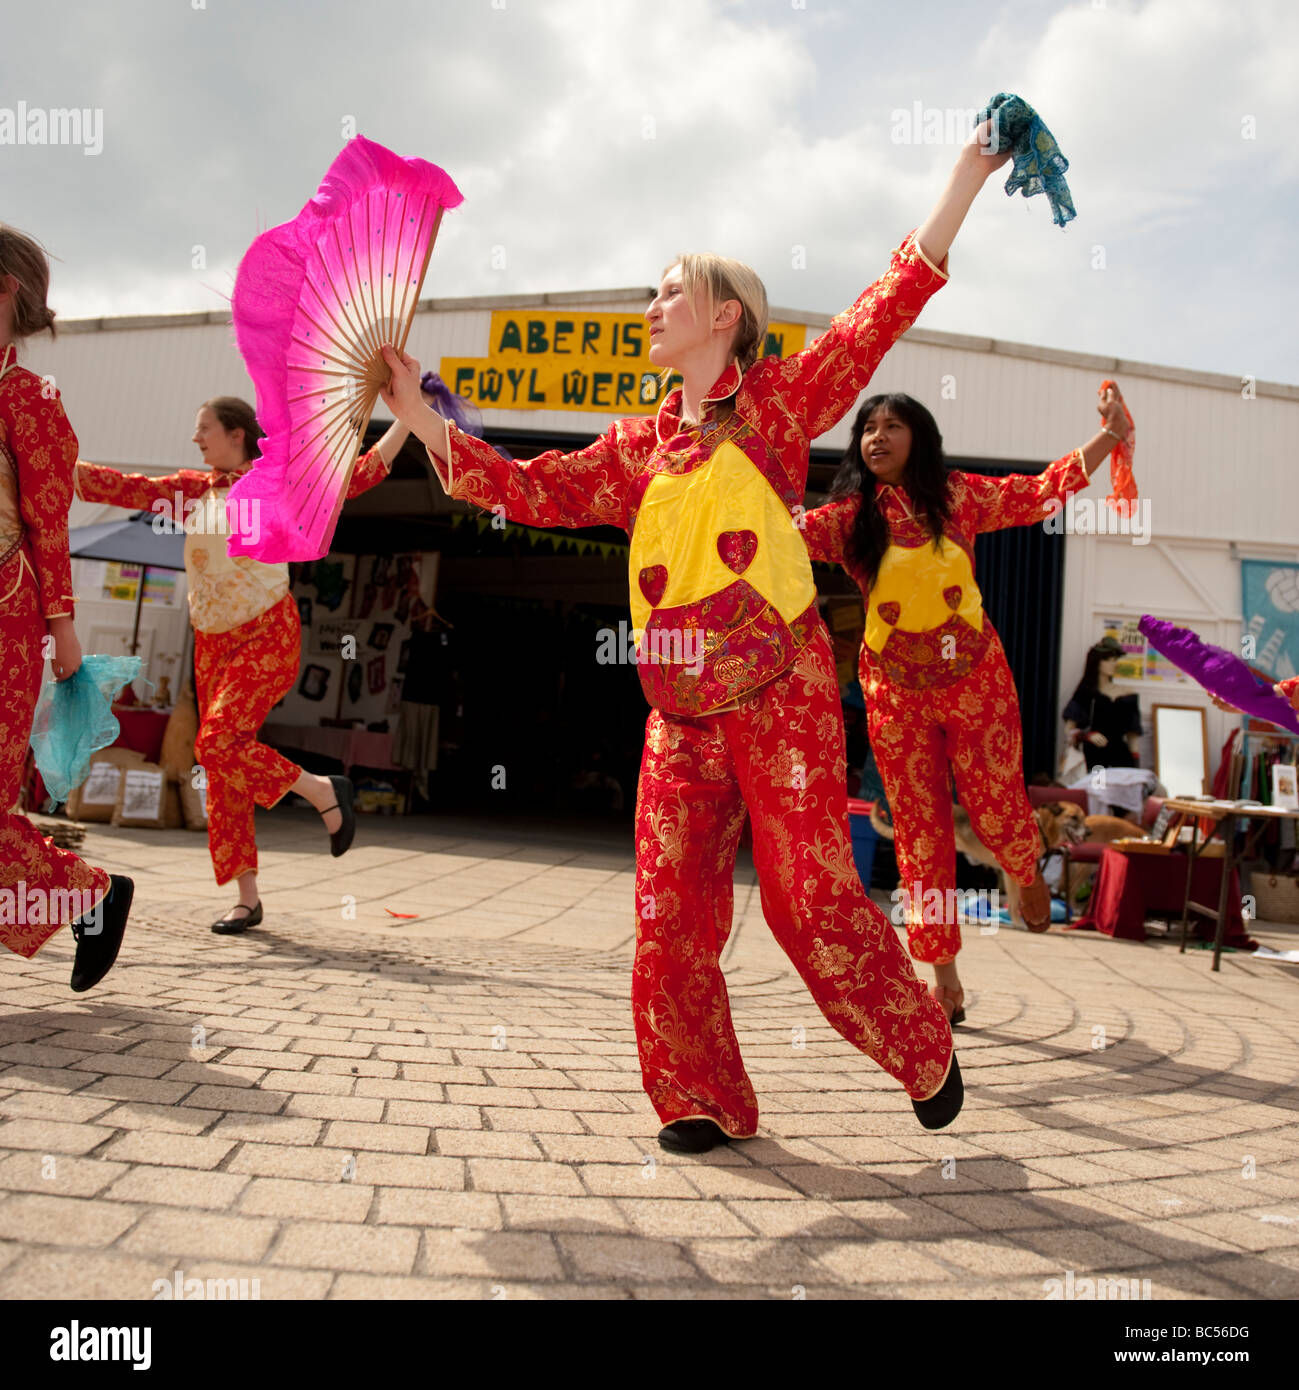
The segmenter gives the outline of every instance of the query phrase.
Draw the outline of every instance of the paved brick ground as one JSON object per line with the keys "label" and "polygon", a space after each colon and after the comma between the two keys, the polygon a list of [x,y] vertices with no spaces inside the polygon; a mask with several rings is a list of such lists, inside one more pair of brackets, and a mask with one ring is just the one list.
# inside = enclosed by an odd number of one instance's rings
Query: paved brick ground
{"label": "paved brick ground", "polygon": [[[861,1297],[1042,1298],[1051,1278],[1149,1279],[1153,1298],[1292,1298],[1299,1294],[1299,970],[1230,954],[1215,977],[1206,954],[1071,934],[970,936],[962,959],[971,1019],[958,1033],[968,1104],[951,1132],[926,1134],[899,1089],[827,1027],[763,925],[751,868],[737,876],[737,925],[725,957],[738,1034],[762,1107],[762,1137],[697,1159],[666,1156],[653,1141],[658,1125],[639,1085],[629,1006],[631,851],[623,834],[369,820],[344,861],[320,853],[324,834],[308,812],[282,811],[260,818],[266,925],[243,938],[216,938],[205,927],[232,899],[212,884],[203,838],[183,832],[92,831],[86,854],[137,876],[137,909],[118,968],[87,997],[66,990],[72,941],[58,937],[34,962],[0,962],[0,1297],[149,1298],[159,1278],[258,1278],[261,1298]],[[1295,945],[1299,930],[1261,925],[1268,944]]]}

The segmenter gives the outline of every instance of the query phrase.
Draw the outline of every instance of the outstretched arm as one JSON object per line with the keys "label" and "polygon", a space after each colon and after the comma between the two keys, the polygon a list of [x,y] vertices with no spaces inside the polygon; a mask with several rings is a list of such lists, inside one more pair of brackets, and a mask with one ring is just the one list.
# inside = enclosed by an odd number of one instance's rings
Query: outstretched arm
{"label": "outstretched arm", "polygon": [[934,207],[917,232],[916,239],[923,254],[936,266],[941,266],[974,200],[987,178],[1012,158],[1010,150],[997,154],[990,153],[988,146],[991,122],[985,121],[979,125],[962,149],[947,184]]}
{"label": "outstretched arm", "polygon": [[974,531],[983,532],[1038,523],[1058,510],[1068,497],[1086,486],[1093,472],[1129,431],[1122,399],[1117,390],[1106,390],[1101,398],[1102,427],[1087,443],[1052,463],[1042,474],[1012,474],[1000,478],[954,471],[949,477],[956,496],[956,506]]}
{"label": "outstretched arm", "polygon": [[[485,509],[501,507],[508,518],[528,525],[577,527],[604,524],[626,527],[627,469],[625,422],[617,422],[590,446],[575,452],[549,451],[527,462],[503,458],[494,448],[445,420],[425,403],[420,388],[420,364],[413,358],[385,345],[383,351],[392,375],[388,387],[381,389],[381,397],[396,418],[425,444],[437,475],[448,495]],[[653,425],[646,421],[643,436],[646,453]]]}

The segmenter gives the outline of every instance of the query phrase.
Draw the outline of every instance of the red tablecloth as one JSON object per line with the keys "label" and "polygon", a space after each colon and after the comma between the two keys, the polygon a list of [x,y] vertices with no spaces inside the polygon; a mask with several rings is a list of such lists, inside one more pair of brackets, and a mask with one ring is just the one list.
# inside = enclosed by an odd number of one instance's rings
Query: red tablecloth
{"label": "red tablecloth", "polygon": [[157,710],[135,706],[114,705],[113,712],[119,723],[120,733],[113,746],[129,748],[142,754],[147,762],[159,763],[166,726],[170,718],[171,710]]}
{"label": "red tablecloth", "polygon": [[[1186,856],[1181,853],[1165,855],[1138,854],[1128,855],[1106,846],[1100,862],[1086,916],[1071,923],[1071,929],[1089,929],[1125,939],[1146,940],[1144,920],[1152,915],[1181,923],[1186,887]],[[1199,859],[1192,875],[1191,900],[1215,908],[1219,897],[1224,859]],[[1244,934],[1238,875],[1234,869],[1227,897],[1224,944],[1245,949],[1256,949],[1257,943]],[[1213,940],[1217,922],[1201,914],[1191,913],[1192,930],[1202,939]]]}

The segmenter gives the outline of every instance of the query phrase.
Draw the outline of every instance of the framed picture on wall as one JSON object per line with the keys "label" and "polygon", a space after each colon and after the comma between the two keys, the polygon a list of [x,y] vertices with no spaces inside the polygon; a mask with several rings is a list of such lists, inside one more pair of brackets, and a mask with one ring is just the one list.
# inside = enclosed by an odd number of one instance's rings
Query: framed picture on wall
{"label": "framed picture on wall", "polygon": [[1271,770],[1272,784],[1272,804],[1278,808],[1299,811],[1299,779],[1294,765],[1279,763],[1273,765]]}

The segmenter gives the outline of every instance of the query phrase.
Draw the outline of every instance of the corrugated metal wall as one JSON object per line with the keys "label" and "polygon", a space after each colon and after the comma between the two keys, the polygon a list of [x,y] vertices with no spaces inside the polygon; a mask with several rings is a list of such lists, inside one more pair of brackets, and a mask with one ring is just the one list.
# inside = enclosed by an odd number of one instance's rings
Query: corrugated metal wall
{"label": "corrugated metal wall", "polygon": [[[1042,464],[1087,439],[1095,426],[1094,395],[1104,375],[1118,378],[1138,424],[1138,482],[1150,502],[1155,537],[1211,537],[1221,540],[1293,543],[1299,531],[1299,387],[1267,388],[1246,400],[1237,381],[1134,364],[1120,364],[917,329],[888,354],[870,389],[907,391],[934,411],[951,454]],[[122,327],[110,319],[102,329],[65,332],[56,343],[34,339],[25,354],[28,366],[55,375],[86,457],[122,465],[172,468],[195,460],[189,441],[195,409],[204,398],[219,394],[253,395],[227,323],[191,322],[175,326]],[[485,356],[491,308],[440,308],[416,315],[409,349],[428,367],[444,356]],[[488,410],[486,424],[595,435],[608,424],[608,413]],[[644,302],[622,296],[601,301],[581,296],[581,308],[636,312]],[[846,420],[819,443],[842,448],[849,426]],[[776,310],[778,316],[809,321],[813,335],[824,318]],[[554,295],[545,308],[563,307],[565,301]]]}

